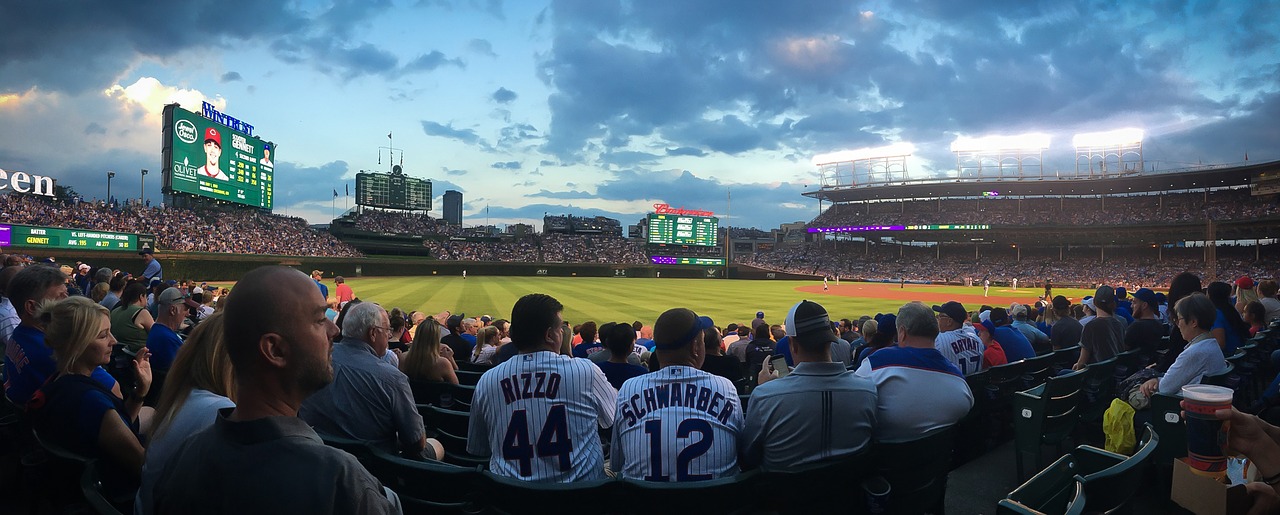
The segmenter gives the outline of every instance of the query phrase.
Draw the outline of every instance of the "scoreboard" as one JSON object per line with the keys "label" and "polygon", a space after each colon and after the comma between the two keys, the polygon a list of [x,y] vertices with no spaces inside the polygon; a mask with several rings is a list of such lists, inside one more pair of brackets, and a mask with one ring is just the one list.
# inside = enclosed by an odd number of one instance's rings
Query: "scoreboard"
{"label": "scoreboard", "polygon": [[361,171],[356,176],[356,205],[375,207],[421,211],[430,211],[432,206],[432,185],[429,181],[405,175],[401,166],[395,165],[391,174]]}
{"label": "scoreboard", "polygon": [[648,231],[648,244],[711,246],[717,245],[718,225],[718,218],[712,217],[666,214],[650,214],[647,219]]}
{"label": "scoreboard", "polygon": [[11,224],[0,224],[0,247],[13,247],[75,250],[73,249],[119,251],[138,251],[140,243],[147,243],[149,247],[154,247],[154,237],[131,234],[89,230],[31,226]]}
{"label": "scoreboard", "polygon": [[724,258],[710,258],[688,257],[666,256],[651,256],[651,261],[653,264],[674,265],[722,266],[727,263]]}

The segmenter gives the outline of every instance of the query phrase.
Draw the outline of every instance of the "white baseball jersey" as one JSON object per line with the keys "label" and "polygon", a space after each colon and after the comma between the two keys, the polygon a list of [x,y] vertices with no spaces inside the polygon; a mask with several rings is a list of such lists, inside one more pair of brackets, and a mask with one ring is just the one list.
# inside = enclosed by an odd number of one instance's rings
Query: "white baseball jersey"
{"label": "white baseball jersey", "polygon": [[608,428],[613,424],[616,392],[600,369],[589,360],[570,358],[547,350],[515,356],[485,372],[477,384],[471,408],[467,452],[481,456],[490,455],[490,471],[500,475],[538,482],[569,482],[604,478],[604,459],[598,428]]}
{"label": "white baseball jersey", "polygon": [[935,341],[935,348],[949,361],[956,366],[965,376],[981,371],[984,346],[973,328],[969,326],[965,326],[958,329],[939,333]]}
{"label": "white baseball jersey", "polygon": [[627,380],[619,391],[612,438],[610,462],[612,470],[627,478],[664,482],[681,482],[705,480],[735,475],[737,471],[737,439],[744,425],[743,413],[736,389],[730,380],[687,366],[668,366],[658,371]]}

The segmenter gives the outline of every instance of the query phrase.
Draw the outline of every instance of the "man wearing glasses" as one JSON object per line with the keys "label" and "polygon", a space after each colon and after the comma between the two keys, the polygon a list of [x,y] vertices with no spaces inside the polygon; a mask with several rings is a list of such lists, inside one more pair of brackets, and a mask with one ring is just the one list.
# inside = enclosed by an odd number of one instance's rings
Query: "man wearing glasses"
{"label": "man wearing glasses", "polygon": [[377,303],[363,302],[352,307],[344,318],[341,340],[334,344],[332,352],[333,382],[308,398],[301,406],[298,415],[319,433],[357,440],[394,452],[399,451],[408,458],[442,459],[444,450],[436,440],[426,438],[422,419],[416,408],[407,377],[394,366],[380,359],[386,354],[391,334],[389,316]]}

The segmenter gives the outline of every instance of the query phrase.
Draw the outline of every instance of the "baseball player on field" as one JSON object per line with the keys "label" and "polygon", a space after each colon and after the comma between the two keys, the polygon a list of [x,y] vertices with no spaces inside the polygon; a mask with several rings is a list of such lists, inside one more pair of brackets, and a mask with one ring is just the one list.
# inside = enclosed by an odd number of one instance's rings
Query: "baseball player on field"
{"label": "baseball player on field", "polygon": [[676,308],[665,312],[655,321],[653,333],[658,360],[664,366],[660,370],[627,380],[620,389],[617,399],[610,458],[611,469],[626,478],[665,482],[682,482],[706,480],[735,475],[738,469],[737,440],[744,424],[743,411],[734,385],[728,379],[699,370],[704,358],[703,330],[714,326],[710,318],[698,316],[690,309]]}
{"label": "baseball player on field", "polygon": [[496,474],[536,482],[569,482],[604,478],[604,459],[598,428],[608,428],[613,424],[616,392],[600,369],[590,361],[559,354],[564,326],[561,315],[563,307],[555,298],[542,294],[529,294],[518,300],[513,307],[510,336],[519,354],[485,372],[477,384],[470,413],[467,450],[471,454],[490,457],[490,470]]}

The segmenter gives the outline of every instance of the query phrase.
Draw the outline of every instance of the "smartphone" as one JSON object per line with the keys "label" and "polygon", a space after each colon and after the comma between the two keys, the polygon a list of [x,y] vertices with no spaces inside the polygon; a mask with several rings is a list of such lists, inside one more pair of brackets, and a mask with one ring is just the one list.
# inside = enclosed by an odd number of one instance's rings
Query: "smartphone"
{"label": "smartphone", "polygon": [[790,373],[790,368],[786,361],[784,356],[779,354],[772,357],[770,362],[773,369],[778,372],[778,377],[785,377]]}

